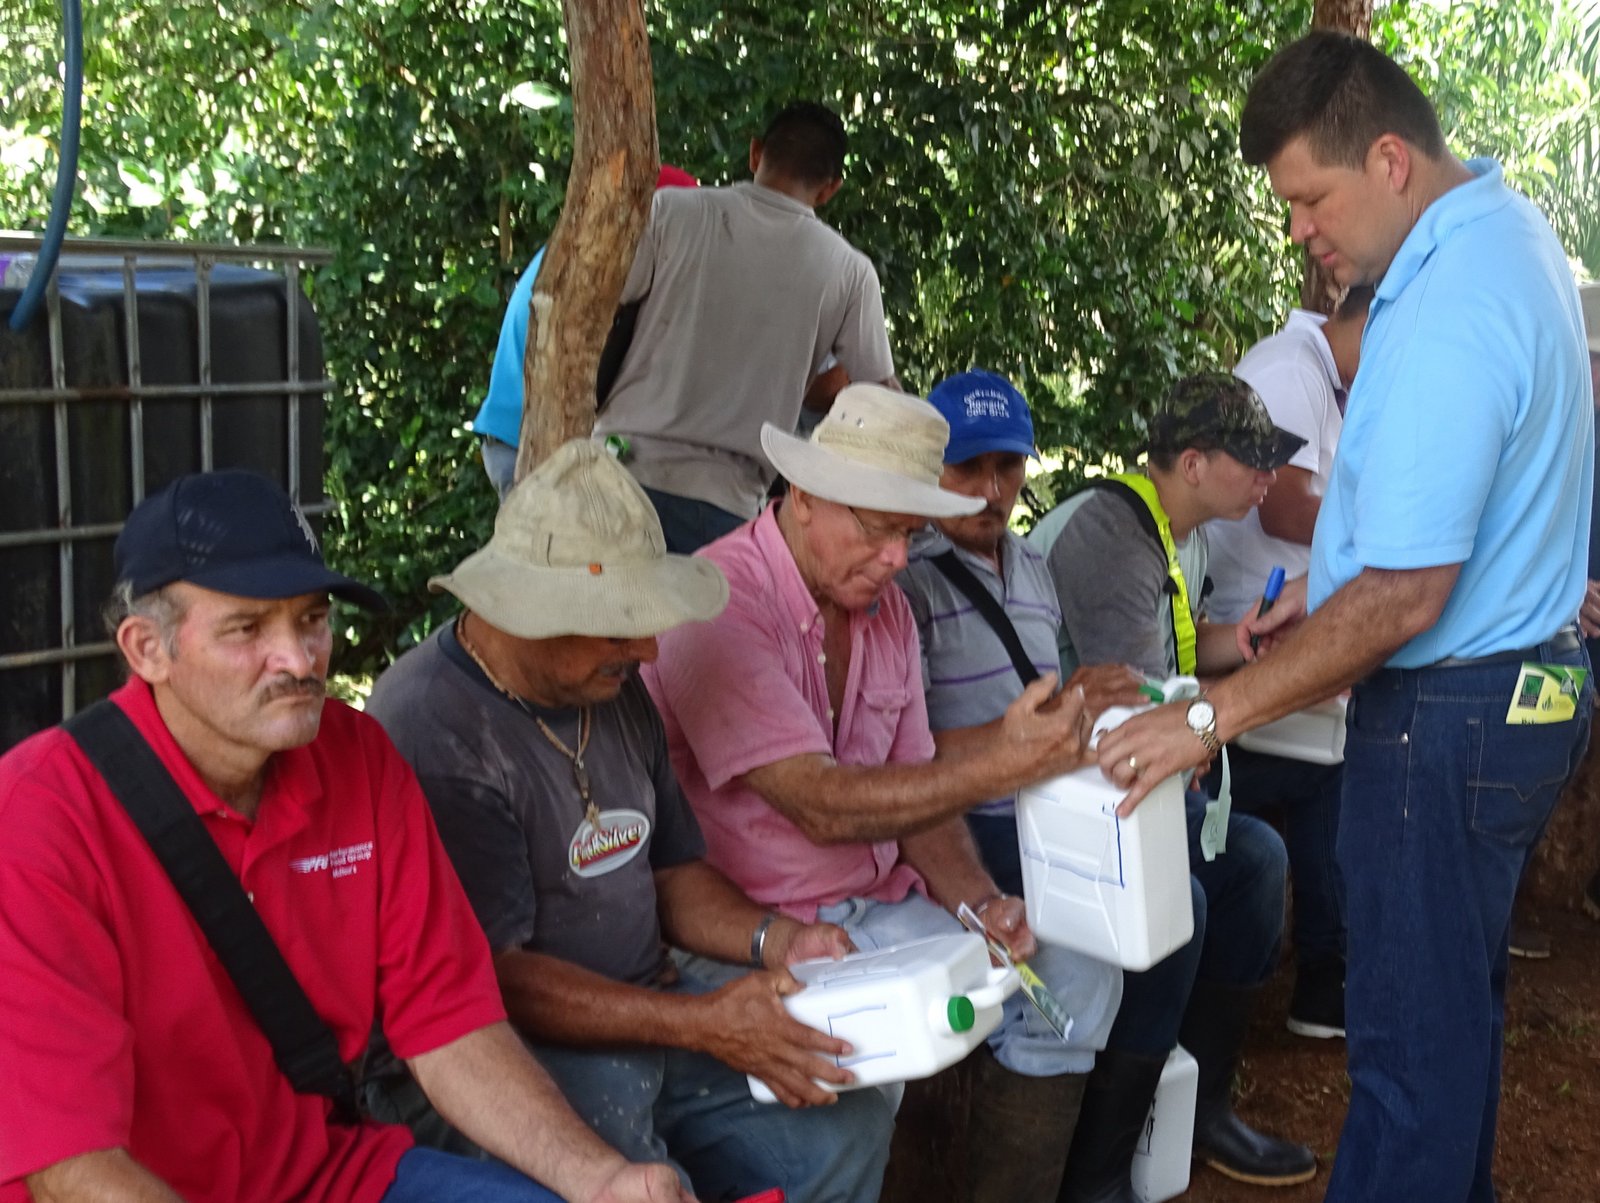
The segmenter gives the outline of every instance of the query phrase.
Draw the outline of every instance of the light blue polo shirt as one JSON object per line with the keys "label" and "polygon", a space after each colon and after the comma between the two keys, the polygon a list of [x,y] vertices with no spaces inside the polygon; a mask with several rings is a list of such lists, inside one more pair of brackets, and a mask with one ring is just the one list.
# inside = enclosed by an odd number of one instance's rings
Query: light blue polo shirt
{"label": "light blue polo shirt", "polygon": [[1388,665],[1406,668],[1532,646],[1575,619],[1585,588],[1595,441],[1585,338],[1576,288],[1562,249],[1544,218],[1530,202],[1505,186],[1498,163],[1482,158],[1468,164],[1475,177],[1430,204],[1403,243],[1376,291],[1363,338],[1360,365],[1347,407],[1343,435],[1315,530],[1308,591],[1314,608],[1367,567],[1403,570],[1461,563],[1461,574],[1437,624],[1400,648]]}
{"label": "light blue polo shirt", "polygon": [[540,248],[518,281],[508,301],[492,366],[488,393],[471,426],[476,434],[490,436],[514,447],[518,445],[523,407],[523,376],[530,303],[535,280],[542,262],[544,248]]}

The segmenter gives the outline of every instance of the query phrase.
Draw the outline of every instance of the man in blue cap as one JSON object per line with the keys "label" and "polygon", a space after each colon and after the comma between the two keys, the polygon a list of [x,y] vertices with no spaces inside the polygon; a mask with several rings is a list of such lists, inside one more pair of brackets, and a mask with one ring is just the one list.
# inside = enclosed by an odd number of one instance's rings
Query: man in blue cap
{"label": "man in blue cap", "polygon": [[[324,696],[331,646],[329,594],[379,609],[379,595],[326,567],[306,519],[275,483],[233,470],[182,477],[135,508],[115,546],[117,585],[107,619],[132,678],[85,719],[35,735],[0,758],[0,1041],[0,1200],[124,1198],[197,1203],[448,1203],[549,1203],[558,1197],[598,1203],[675,1203],[686,1198],[669,1166],[631,1165],[580,1121],[507,1025],[487,945],[440,843],[415,777],[374,720]],[[405,1128],[356,1120],[336,1080],[362,1053],[377,1022],[441,1113],[513,1168],[414,1148]],[[281,1019],[294,1009],[295,991],[270,986],[270,955],[227,958],[224,949],[243,946],[253,913],[310,1008],[312,1038],[325,1026],[330,1073],[310,1083],[301,1071],[303,1040],[268,1035],[255,1016]],[[156,855],[163,825],[198,837],[168,872]],[[220,855],[219,881],[191,904],[176,886]],[[242,920],[226,916],[214,947],[196,920],[226,909],[238,892]],[[148,825],[131,820],[164,795],[171,808]]]}
{"label": "man in blue cap", "polygon": [[[1255,974],[1275,959],[1283,908],[1283,845],[1262,823],[1236,816],[1229,827],[1228,853],[1190,876],[1196,932],[1190,943],[1145,972],[1124,974],[1122,1003],[1083,1089],[1081,1117],[1060,1136],[1034,1129],[1039,1168],[1059,1180],[1061,1203],[1133,1203],[1131,1165],[1163,1067],[1178,1037],[1200,1065],[1201,1087],[1195,1154],[1235,1177],[1261,1184],[1284,1184],[1309,1178],[1315,1165],[1310,1151],[1247,1128],[1233,1111],[1230,1086],[1244,1023],[1220,1021],[1195,999],[1203,965],[1226,975]],[[1007,379],[986,371],[969,371],[943,381],[928,396],[952,427],[940,486],[985,501],[985,509],[970,517],[937,520],[937,533],[914,544],[900,582],[919,624],[930,725],[941,748],[956,745],[997,718],[1026,685],[1022,673],[1058,672],[1062,609],[1049,564],[1040,549],[1008,529],[1034,448],[1032,422],[1025,399]],[[976,807],[965,817],[983,862],[1002,891],[1022,893],[1022,874],[1013,795],[1005,795]],[[1138,704],[1141,679],[1120,663],[1103,663],[1074,672],[1067,686],[1083,685],[1091,714],[1111,704]],[[1008,653],[1006,638],[975,603],[974,587],[989,593],[1018,650]],[[987,1104],[995,1112],[1006,1111],[1015,1089]],[[1028,1101],[1018,1099],[1014,1125],[1024,1124]]]}
{"label": "man in blue cap", "polygon": [[[1060,613],[1041,555],[1007,528],[1033,449],[1032,421],[1020,393],[1003,377],[976,369],[943,381],[928,397],[951,426],[940,487],[986,503],[976,514],[942,519],[913,542],[898,582],[909,600],[918,627],[930,725],[941,751],[996,723],[1025,687],[1003,645],[947,572],[953,568],[995,595],[1018,630],[1036,675],[1058,671],[1054,642]],[[966,1169],[974,1200],[1055,1203],[1088,1075],[1028,1077],[1010,1072],[982,1049],[977,1056]],[[924,847],[975,846],[1004,897],[1021,897],[1013,799],[1009,796],[979,804],[969,813],[917,838]],[[1102,689],[1077,677],[1068,688],[1087,683],[1091,713],[1114,701],[1135,701],[1139,682],[1131,674],[1094,670]],[[1094,1014],[1076,1014],[1067,1040],[1100,1053],[1115,1014],[1114,1004]],[[1116,967],[1055,948],[1064,973],[1086,981],[1122,973]],[[1030,1156],[1015,1157],[1015,1149],[1026,1146]]]}

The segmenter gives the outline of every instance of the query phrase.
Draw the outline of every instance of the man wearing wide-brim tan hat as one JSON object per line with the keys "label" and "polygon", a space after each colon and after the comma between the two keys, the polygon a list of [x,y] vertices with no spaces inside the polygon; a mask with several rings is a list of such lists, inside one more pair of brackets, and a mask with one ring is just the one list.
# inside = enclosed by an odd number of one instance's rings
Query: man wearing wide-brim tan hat
{"label": "man wearing wide-brim tan hat", "polygon": [[[582,1117],[609,1143],[674,1162],[702,1199],[737,1198],[780,1186],[791,1201],[876,1200],[886,1159],[893,1111],[879,1091],[833,1094],[812,1079],[843,1085],[852,1075],[835,1064],[845,1044],[792,1020],[779,999],[799,987],[784,966],[800,959],[843,955],[851,946],[840,927],[772,917],[705,862],[702,835],[673,775],[660,719],[634,670],[656,658],[659,633],[716,618],[727,603],[728,584],[714,563],[666,553],[659,519],[639,484],[596,443],[578,439],[562,447],[506,497],[488,544],[431,584],[460,598],[464,613],[382,675],[368,706],[416,769],[447,848],[490,943],[508,1013]],[[693,953],[760,967],[724,989],[667,988],[662,939]],[[790,1107],[764,1106],[751,1097],[746,1072],[765,1080]]]}
{"label": "man wearing wide-brim tan hat", "polygon": [[[707,837],[708,859],[751,896],[789,918],[839,923],[863,949],[961,930],[950,910],[969,902],[1016,954],[1028,957],[1071,1014],[1116,1009],[1121,975],[1064,973],[1059,950],[1035,946],[1018,899],[1002,898],[961,825],[940,823],[977,803],[1079,765],[1089,726],[1081,693],[1072,690],[1052,701],[1053,674],[1035,683],[998,719],[934,758],[915,621],[893,578],[906,564],[907,540],[931,518],[971,514],[984,503],[939,488],[949,427],[937,410],[921,399],[873,386],[846,386],[808,441],[765,427],[762,446],[791,487],[762,515],[697,553],[721,568],[730,581],[730,604],[717,619],[668,632],[644,677],[666,725],[674,765]],[[989,1044],[1004,1067],[1035,1078],[1088,1071],[1094,1050],[1059,1038],[1017,995]],[[719,972],[696,961],[691,969],[708,976]]]}

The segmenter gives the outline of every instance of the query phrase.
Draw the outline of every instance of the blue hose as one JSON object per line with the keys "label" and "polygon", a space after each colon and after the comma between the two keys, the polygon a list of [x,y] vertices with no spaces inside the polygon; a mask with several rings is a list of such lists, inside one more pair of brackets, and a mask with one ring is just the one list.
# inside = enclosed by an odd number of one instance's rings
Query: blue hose
{"label": "blue hose", "polygon": [[51,211],[39,256],[32,275],[9,321],[10,330],[21,331],[30,320],[56,268],[75,189],[79,152],[83,63],[81,0],[62,0],[65,45],[66,73],[59,164]]}

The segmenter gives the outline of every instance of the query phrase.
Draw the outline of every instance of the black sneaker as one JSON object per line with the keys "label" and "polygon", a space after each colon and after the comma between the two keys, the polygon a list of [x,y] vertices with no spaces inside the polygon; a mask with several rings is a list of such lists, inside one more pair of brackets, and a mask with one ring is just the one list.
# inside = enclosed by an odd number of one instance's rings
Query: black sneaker
{"label": "black sneaker", "polygon": [[1600,871],[1597,871],[1586,885],[1582,902],[1584,912],[1592,918],[1600,921]]}
{"label": "black sneaker", "polygon": [[1342,960],[1337,962],[1299,966],[1286,1024],[1291,1033],[1307,1038],[1330,1039],[1345,1038],[1344,965]]}

